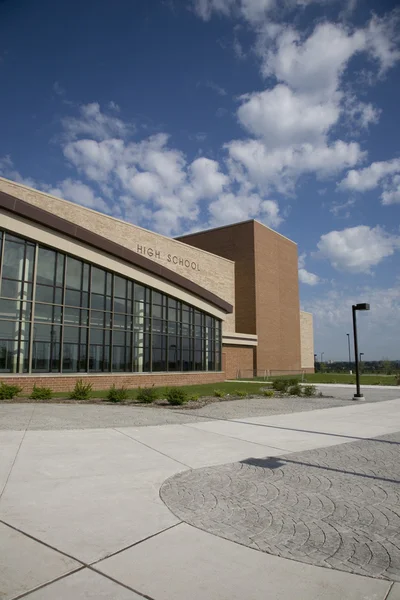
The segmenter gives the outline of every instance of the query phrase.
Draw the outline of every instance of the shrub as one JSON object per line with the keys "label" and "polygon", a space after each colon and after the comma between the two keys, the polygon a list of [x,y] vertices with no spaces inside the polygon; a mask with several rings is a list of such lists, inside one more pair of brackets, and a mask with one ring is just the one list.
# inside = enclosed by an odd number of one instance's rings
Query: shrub
{"label": "shrub", "polygon": [[12,398],[22,391],[22,388],[18,386],[14,385],[9,385],[1,381],[0,386],[0,400],[10,399],[14,399]]}
{"label": "shrub", "polygon": [[289,387],[288,393],[293,396],[300,396],[302,395],[302,391],[301,387],[297,382],[296,384]]}
{"label": "shrub", "polygon": [[51,388],[45,387],[40,387],[35,384],[32,391],[30,395],[30,399],[41,400],[51,399],[52,397],[52,392]]}
{"label": "shrub", "polygon": [[214,396],[220,398],[225,397],[226,395],[225,391],[221,390],[217,390],[219,389],[215,390],[214,391]]}
{"label": "shrub", "polygon": [[233,395],[241,398],[247,397],[247,392],[243,390],[235,390],[233,393]]}
{"label": "shrub", "polygon": [[272,390],[266,390],[262,392],[265,397],[273,397],[274,395],[274,391]]}
{"label": "shrub", "polygon": [[128,393],[127,389],[123,386],[120,388],[116,388],[114,383],[108,391],[107,396],[108,401],[113,402],[120,402],[127,399],[128,397]]}
{"label": "shrub", "polygon": [[137,394],[137,399],[139,402],[146,403],[151,403],[158,399],[159,397],[159,393],[157,389],[153,387],[149,388],[139,388],[139,390]]}
{"label": "shrub", "polygon": [[199,400],[199,395],[195,394],[194,394],[189,397],[189,401],[193,401],[194,402]]}
{"label": "shrub", "polygon": [[70,394],[69,398],[77,400],[84,400],[89,399],[92,391],[92,383],[83,383],[82,379],[77,380],[74,388]]}
{"label": "shrub", "polygon": [[174,387],[167,389],[166,398],[169,404],[176,406],[185,404],[188,400],[188,396],[187,392],[183,389],[178,387]]}
{"label": "shrub", "polygon": [[288,384],[288,387],[293,387],[291,386],[299,385],[300,381],[298,378],[292,378],[287,380]]}
{"label": "shrub", "polygon": [[311,385],[307,385],[303,387],[303,396],[308,397],[312,397],[316,396],[317,391],[315,386]]}
{"label": "shrub", "polygon": [[278,392],[286,393],[288,390],[289,385],[289,381],[284,379],[276,379],[275,381],[274,379],[272,386],[275,391],[280,391]]}

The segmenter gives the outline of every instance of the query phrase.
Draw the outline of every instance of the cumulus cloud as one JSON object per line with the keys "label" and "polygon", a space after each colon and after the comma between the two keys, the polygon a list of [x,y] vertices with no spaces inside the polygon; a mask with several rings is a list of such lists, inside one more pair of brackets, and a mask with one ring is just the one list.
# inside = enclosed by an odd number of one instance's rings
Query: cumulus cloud
{"label": "cumulus cloud", "polygon": [[332,231],[327,234],[322,235],[317,245],[318,249],[317,256],[328,259],[334,268],[340,271],[347,271],[351,273],[370,273],[372,267],[376,266],[385,258],[394,254],[400,247],[400,236],[392,235],[388,233],[379,226],[373,228],[362,225],[338,231]]}
{"label": "cumulus cloud", "polygon": [[393,160],[375,162],[367,167],[357,170],[350,170],[342,181],[338,185],[338,189],[343,190],[351,190],[357,192],[363,192],[372,190],[380,186],[383,190],[380,197],[382,205],[388,205],[400,202],[400,159],[391,159]]}
{"label": "cumulus cloud", "polygon": [[[79,117],[65,117],[62,121],[65,134],[69,139],[75,139],[81,136],[87,136],[96,140],[102,140],[114,137],[125,137],[134,130],[133,125],[125,122],[113,115],[107,115],[101,111],[100,105],[96,102],[79,106]],[[114,102],[110,108],[115,111],[117,106]]]}
{"label": "cumulus cloud", "polygon": [[319,277],[315,274],[310,272],[305,269],[305,264],[306,254],[302,252],[298,259],[298,264],[299,270],[298,268],[299,279],[301,283],[308,285],[313,286],[317,285],[321,281]]}
{"label": "cumulus cloud", "polygon": [[87,185],[78,180],[74,180],[67,178],[57,183],[55,187],[44,185],[40,188],[48,193],[63,199],[67,199],[91,209],[106,213],[112,213],[110,206],[100,197],[95,195],[92,189]]}
{"label": "cumulus cloud", "polygon": [[312,101],[309,97],[293,92],[288,86],[280,84],[270,90],[241,96],[242,104],[238,110],[238,117],[241,124],[251,133],[264,138],[265,145],[269,148],[312,142],[318,142],[322,141],[330,127],[338,120],[339,108],[334,102],[321,103]]}

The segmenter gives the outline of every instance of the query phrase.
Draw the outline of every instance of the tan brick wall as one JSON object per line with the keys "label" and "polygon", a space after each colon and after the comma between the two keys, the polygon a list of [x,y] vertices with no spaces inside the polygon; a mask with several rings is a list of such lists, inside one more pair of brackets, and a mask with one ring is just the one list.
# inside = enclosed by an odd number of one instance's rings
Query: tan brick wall
{"label": "tan brick wall", "polygon": [[214,383],[225,381],[225,372],[186,372],[184,373],[132,374],[111,374],[99,375],[82,373],[82,374],[68,376],[51,374],[47,375],[13,375],[1,374],[0,380],[8,384],[21,386],[24,393],[30,393],[34,385],[41,386],[50,387],[54,393],[59,392],[67,392],[73,389],[77,380],[81,379],[86,383],[91,383],[94,390],[106,390],[114,384],[118,387],[124,386],[131,389],[139,387],[164,386],[175,386]]}
{"label": "tan brick wall", "polygon": [[187,243],[234,260],[236,285],[235,302],[236,332],[258,334],[258,346],[256,352],[256,367],[260,370],[270,370],[295,371],[300,369],[300,326],[297,245],[283,236],[255,221],[245,222],[180,238]]}
{"label": "tan brick wall", "polygon": [[235,261],[235,296],[236,332],[256,334],[255,276],[254,235],[254,221],[249,221],[232,226],[223,227],[178,238],[186,244],[191,244],[196,247]]}
{"label": "tan brick wall", "polygon": [[[60,199],[5,179],[0,177],[0,190],[10,194],[24,201],[39,207],[115,242],[134,251],[138,252],[138,245],[151,250],[153,257],[146,252],[141,252],[153,261],[157,262],[187,278],[212,292],[234,306],[234,265],[232,261],[192,247],[170,238],[155,233],[65,200]],[[227,331],[234,331],[234,314],[226,316],[224,327]],[[188,260],[199,266],[195,269],[180,264],[179,259]],[[177,263],[173,263],[173,257],[177,257]],[[158,257],[154,255],[156,251],[160,253]]]}
{"label": "tan brick wall", "polygon": [[244,377],[252,377],[253,373],[255,347],[233,346],[223,346],[223,367],[225,371],[226,379],[235,379],[239,376]]}
{"label": "tan brick wall", "polygon": [[300,325],[297,245],[281,235],[267,228],[255,221],[256,305],[257,309],[257,332],[258,338],[257,369],[269,369],[296,370],[300,369]]}
{"label": "tan brick wall", "polygon": [[313,317],[311,313],[300,311],[300,323],[301,345],[301,367],[310,371],[308,372],[314,372],[315,363],[314,362],[314,349],[313,326]]}

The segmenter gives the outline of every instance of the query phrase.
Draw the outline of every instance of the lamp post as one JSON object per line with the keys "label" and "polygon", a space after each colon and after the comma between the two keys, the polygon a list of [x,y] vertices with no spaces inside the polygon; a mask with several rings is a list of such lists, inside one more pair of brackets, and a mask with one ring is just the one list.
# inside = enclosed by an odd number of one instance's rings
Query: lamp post
{"label": "lamp post", "polygon": [[350,335],[351,334],[347,333],[348,347],[349,365],[349,372],[351,372],[351,359],[350,342]]}
{"label": "lamp post", "polygon": [[370,305],[366,303],[360,303],[362,304],[352,305],[353,328],[354,336],[354,346],[355,356],[356,378],[356,393],[353,397],[353,400],[360,400],[364,399],[364,397],[360,390],[360,384],[359,361],[358,346],[357,331],[356,312],[359,310],[370,310]]}
{"label": "lamp post", "polygon": [[316,373],[316,366],[318,361],[317,358],[317,354],[314,353],[314,370]]}

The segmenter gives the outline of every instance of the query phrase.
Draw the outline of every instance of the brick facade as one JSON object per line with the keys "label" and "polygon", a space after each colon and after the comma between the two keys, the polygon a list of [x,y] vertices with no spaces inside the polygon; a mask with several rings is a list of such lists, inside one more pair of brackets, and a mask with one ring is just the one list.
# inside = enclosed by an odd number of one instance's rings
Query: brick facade
{"label": "brick facade", "polygon": [[255,346],[232,346],[223,346],[223,367],[225,371],[225,375],[226,379],[236,379],[238,376],[243,377],[252,377],[253,375],[255,355]]}
{"label": "brick facade", "polygon": [[255,367],[259,370],[301,371],[300,322],[297,246],[295,243],[258,222],[254,220],[185,236],[178,238],[184,242],[235,261],[235,315],[237,332],[257,334],[258,338]]}
{"label": "brick facade", "polygon": [[0,379],[10,385],[17,385],[22,387],[24,393],[30,393],[34,385],[41,386],[50,387],[53,392],[67,392],[73,389],[77,380],[82,379],[84,383],[91,383],[94,390],[106,390],[114,384],[118,387],[124,386],[131,389],[139,387],[164,386],[176,386],[202,384],[221,382],[225,380],[225,372],[168,372],[170,373],[139,374],[88,374],[84,373],[69,375],[44,374],[30,375],[15,375],[1,374]]}

